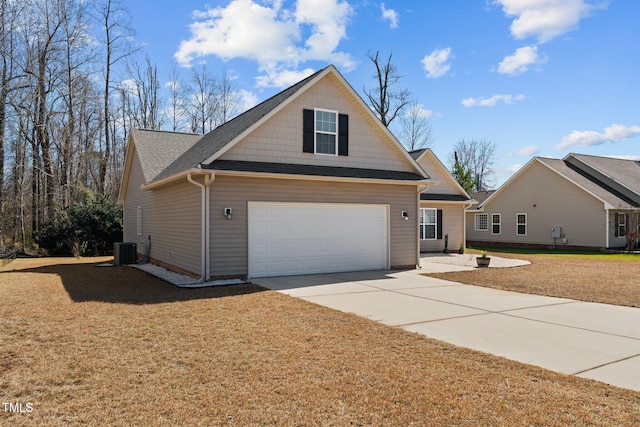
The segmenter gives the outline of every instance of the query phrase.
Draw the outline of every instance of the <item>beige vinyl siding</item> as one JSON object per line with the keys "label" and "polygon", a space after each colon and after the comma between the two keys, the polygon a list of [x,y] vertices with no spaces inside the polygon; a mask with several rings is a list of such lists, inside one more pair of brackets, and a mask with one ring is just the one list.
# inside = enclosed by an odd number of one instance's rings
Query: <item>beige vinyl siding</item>
{"label": "beige vinyl siding", "polygon": [[429,154],[425,154],[420,158],[418,163],[427,173],[435,185],[430,186],[426,193],[446,194],[451,195],[464,195],[456,185],[452,182],[452,178],[448,171],[443,169],[441,165],[429,156]]}
{"label": "beige vinyl siding", "polygon": [[[502,242],[507,243],[552,245],[551,227],[560,226],[569,246],[604,247],[606,243],[606,217],[603,203],[563,177],[538,162],[534,162],[520,175],[485,205],[484,210],[489,216],[489,229],[485,231],[474,231],[473,211],[467,214],[467,239],[471,241]],[[527,214],[527,235],[516,235],[516,216],[519,212]],[[491,216],[494,212],[501,214],[501,235],[491,234]],[[561,245],[561,239],[557,239],[556,243]]]}
{"label": "beige vinyl siding", "polygon": [[[327,76],[294,100],[274,116],[220,157],[224,160],[254,161],[377,169],[415,172],[406,157],[389,139],[354,99],[349,99],[346,92],[342,92],[330,76]],[[322,155],[302,152],[303,123],[303,109],[313,109],[316,108],[332,110],[349,115],[349,156]]]}
{"label": "beige vinyl siding", "polygon": [[[247,211],[248,201],[295,202],[324,203],[375,204],[390,205],[390,266],[415,265],[417,250],[417,231],[416,186],[379,185],[339,182],[330,182],[298,180],[249,178],[243,177],[217,176],[211,188],[211,243],[211,276],[244,275],[248,274]],[[226,207],[233,208],[233,219],[229,220],[224,217],[223,212]],[[403,210],[408,212],[410,220],[406,221],[400,216]]]}
{"label": "beige vinyl siding", "polygon": [[[184,180],[172,185],[153,191],[149,190],[144,191],[139,188],[144,182],[138,157],[134,150],[134,155],[124,205],[124,241],[137,242],[137,250],[139,254],[146,255],[147,251],[148,236],[151,235],[151,257],[188,271],[197,275],[201,273],[201,189]],[[142,205],[142,235],[137,235],[137,207]]]}
{"label": "beige vinyl siding", "polygon": [[445,234],[449,234],[449,242],[448,247],[449,251],[457,251],[464,239],[464,208],[462,204],[458,203],[433,203],[422,201],[420,208],[427,208],[442,209],[442,239],[438,240],[420,240],[420,252],[441,252],[444,248],[444,238]]}

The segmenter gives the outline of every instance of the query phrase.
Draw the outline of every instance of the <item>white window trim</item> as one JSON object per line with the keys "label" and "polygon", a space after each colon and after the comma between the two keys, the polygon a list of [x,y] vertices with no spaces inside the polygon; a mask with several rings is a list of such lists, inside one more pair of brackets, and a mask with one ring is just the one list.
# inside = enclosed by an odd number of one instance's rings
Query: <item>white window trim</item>
{"label": "white window trim", "polygon": [[[516,229],[515,231],[517,236],[527,236],[528,230],[528,221],[527,214],[525,213],[517,213],[516,216]],[[520,225],[521,226],[524,225],[525,232],[524,234],[518,233],[518,229]],[[524,223],[519,223],[517,218],[521,215],[525,216],[524,217]]]}
{"label": "white window trim", "polygon": [[137,206],[137,218],[136,227],[137,225],[136,234],[139,236],[143,235],[143,207],[141,206]]}
{"label": "white window trim", "polygon": [[[627,217],[626,213],[618,213],[616,216],[617,221],[616,222],[616,235],[619,237],[626,237],[627,231]],[[620,233],[620,227],[624,227],[624,233]]]}
{"label": "white window trim", "polygon": [[[426,236],[426,226],[434,226],[434,238],[425,238],[419,239],[424,241],[433,240],[437,240],[438,228],[438,216],[436,208],[420,208],[420,218],[423,222],[419,222],[419,227],[423,229],[422,232],[422,237]],[[428,223],[424,222],[426,215],[425,216],[426,211],[434,211],[434,223]]]}
{"label": "white window trim", "polygon": [[[492,213],[491,216],[492,220],[491,227],[491,231],[492,235],[501,235],[501,231],[502,227],[501,228],[502,223],[501,218],[501,214],[499,213]],[[499,230],[498,234],[494,232],[494,226],[498,224]],[[494,222],[494,216],[497,216],[498,218],[498,223]]]}
{"label": "white window trim", "polygon": [[[333,156],[338,156],[338,146],[339,124],[339,112],[335,110],[332,110],[316,108],[314,111],[314,154],[320,155]],[[319,132],[317,128],[317,115],[318,111],[331,113],[335,114],[336,122],[336,129],[335,133],[333,132],[321,131]],[[322,133],[332,135],[334,135],[334,153],[319,153],[317,150],[317,133]]]}
{"label": "white window trim", "polygon": [[[474,230],[477,231],[488,231],[488,225],[489,223],[488,218],[488,214],[486,213],[476,213],[474,216]],[[483,229],[484,228],[478,228],[478,218],[482,216],[486,216],[486,220],[487,228]]]}

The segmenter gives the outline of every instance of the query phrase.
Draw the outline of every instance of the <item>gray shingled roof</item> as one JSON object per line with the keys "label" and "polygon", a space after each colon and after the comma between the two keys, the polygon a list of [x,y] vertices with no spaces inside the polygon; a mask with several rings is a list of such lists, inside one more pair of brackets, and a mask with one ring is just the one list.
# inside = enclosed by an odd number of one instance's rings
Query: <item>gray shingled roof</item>
{"label": "gray shingled roof", "polygon": [[419,181],[424,180],[423,176],[410,172],[392,171],[372,169],[340,167],[307,165],[243,161],[221,160],[215,160],[209,165],[203,166],[205,169],[218,170],[269,173],[298,175],[317,176],[331,176],[349,178],[381,179],[392,180]]}
{"label": "gray shingled roof", "polygon": [[579,154],[570,154],[575,158],[583,162],[594,169],[599,171],[621,184],[630,189],[640,196],[640,161],[620,159]]}
{"label": "gray shingled roof", "polygon": [[203,136],[192,134],[162,131],[141,129],[131,129],[131,136],[135,142],[135,147],[138,153],[138,157],[141,163],[141,167],[145,183],[151,182],[178,158],[196,144]]}
{"label": "gray shingled roof", "polygon": [[203,135],[199,141],[177,158],[156,177],[154,181],[161,180],[189,169],[197,167],[253,125],[287,99],[293,95],[310,81],[325,69],[322,69],[294,85],[277,94],[215,129],[207,134]]}
{"label": "gray shingled roof", "polygon": [[478,203],[473,207],[470,209],[480,209],[481,205],[497,190],[483,190],[475,192],[471,195],[472,199],[477,201]]}
{"label": "gray shingled roof", "polygon": [[639,205],[620,194],[605,186],[601,183],[569,166],[564,160],[538,157],[537,160],[569,179],[607,203],[619,209],[629,209],[639,207]]}
{"label": "gray shingled roof", "polygon": [[424,149],[414,150],[409,152],[409,153],[415,161],[416,160],[427,150],[425,147]]}
{"label": "gray shingled roof", "polygon": [[420,194],[420,200],[429,201],[441,201],[464,202],[468,202],[472,200],[472,199],[465,197],[467,196],[452,194],[441,194],[425,192]]}

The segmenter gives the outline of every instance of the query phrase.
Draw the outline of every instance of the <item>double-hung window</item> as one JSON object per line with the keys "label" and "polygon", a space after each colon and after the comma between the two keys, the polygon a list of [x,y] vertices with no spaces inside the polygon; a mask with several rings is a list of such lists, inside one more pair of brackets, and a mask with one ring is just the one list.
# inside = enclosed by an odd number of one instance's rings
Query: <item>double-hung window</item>
{"label": "double-hung window", "polygon": [[526,235],[527,233],[527,214],[525,213],[520,213],[516,214],[516,234],[519,235]]}
{"label": "double-hung window", "polygon": [[332,110],[315,108],[317,109],[303,109],[303,152],[314,154],[336,156],[349,156],[349,115]]}
{"label": "double-hung window", "polygon": [[487,231],[488,229],[488,214],[484,213],[480,214],[475,214],[474,219],[474,229],[477,231]]}
{"label": "double-hung window", "polygon": [[501,214],[497,213],[498,214],[494,213],[493,215],[492,213],[492,234],[501,234]]}
{"label": "double-hung window", "polygon": [[338,125],[337,123],[338,113],[335,111],[316,109],[315,112],[315,153],[320,154],[337,155],[337,139]]}
{"label": "double-hung window", "polygon": [[623,213],[617,213],[616,216],[616,231],[615,236],[618,237],[622,237],[626,236],[627,230],[627,214]]}
{"label": "double-hung window", "polygon": [[421,208],[420,211],[419,226],[419,230],[420,240],[437,240],[437,209],[429,208]]}

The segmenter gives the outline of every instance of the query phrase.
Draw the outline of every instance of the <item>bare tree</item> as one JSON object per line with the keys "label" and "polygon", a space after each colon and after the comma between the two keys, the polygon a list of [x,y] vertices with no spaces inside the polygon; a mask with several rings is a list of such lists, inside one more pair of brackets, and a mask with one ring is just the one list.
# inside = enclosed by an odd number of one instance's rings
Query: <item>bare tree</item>
{"label": "bare tree", "polygon": [[226,69],[223,69],[219,76],[217,88],[217,95],[218,99],[217,104],[217,125],[225,123],[240,112],[239,99],[235,82],[230,76]]}
{"label": "bare tree", "polygon": [[473,191],[481,191],[490,189],[494,173],[493,169],[496,153],[496,146],[494,142],[484,139],[480,140],[474,139],[469,140],[461,139],[453,146],[453,151],[450,156],[451,163],[454,164],[456,153],[459,164],[465,169],[470,170],[475,183]]}
{"label": "bare tree", "polygon": [[376,73],[372,76],[377,80],[377,87],[373,90],[363,90],[372,107],[384,125],[388,127],[406,105],[410,103],[410,94],[408,90],[396,88],[401,78],[396,68],[391,62],[392,54],[390,53],[386,63],[382,64],[379,58],[379,50],[374,53],[369,52],[365,55],[372,61],[376,69]]}
{"label": "bare tree", "polygon": [[14,82],[18,77],[15,75],[13,55],[16,34],[17,18],[20,12],[20,5],[16,2],[4,0],[0,0],[0,25],[2,29],[0,31],[0,246],[4,247],[5,241],[6,216],[5,212],[7,199],[5,196],[5,153],[7,129],[7,104],[10,102],[9,97],[11,92],[16,89]]}
{"label": "bare tree", "polygon": [[204,62],[199,69],[193,67],[190,81],[185,88],[185,114],[189,119],[192,132],[205,134],[214,128],[215,115],[218,109],[218,105],[216,97],[216,83],[214,78],[208,71]]}
{"label": "bare tree", "polygon": [[[27,49],[27,55],[24,69],[33,81],[35,97],[33,106],[35,110],[34,118],[35,138],[36,143],[33,147],[33,165],[42,178],[42,192],[44,196],[44,204],[40,206],[42,213],[42,219],[48,219],[53,213],[55,185],[54,154],[52,150],[51,133],[51,125],[55,112],[54,108],[56,91],[62,75],[62,64],[59,58],[64,51],[65,36],[64,31],[64,24],[70,19],[69,2],[62,0],[41,0],[31,3],[30,16],[32,28],[25,28],[24,38]],[[35,193],[39,193],[39,186],[34,182],[33,187]],[[34,230],[38,230],[38,221],[36,221]]]}
{"label": "bare tree", "polygon": [[410,151],[417,150],[431,146],[433,142],[432,126],[421,104],[415,100],[411,102],[405,114],[400,117],[400,124],[398,132],[398,136],[401,143]]}
{"label": "bare tree", "polygon": [[104,70],[104,79],[103,110],[104,148],[100,149],[101,157],[99,172],[99,187],[101,192],[106,191],[106,176],[112,148],[112,116],[110,108],[110,99],[112,88],[112,81],[111,74],[115,65],[125,58],[133,54],[135,50],[131,45],[130,40],[134,32],[129,23],[125,6],[118,0],[104,0],[104,2],[96,5],[98,17],[101,23],[104,37],[103,43],[105,51]]}
{"label": "bare tree", "polygon": [[56,138],[59,164],[59,184],[61,195],[61,203],[63,208],[68,208],[73,200],[74,192],[72,184],[78,162],[77,161],[79,143],[81,138],[77,128],[77,120],[78,110],[83,103],[82,97],[86,92],[82,86],[90,83],[88,63],[92,60],[92,51],[82,48],[90,44],[90,37],[86,30],[87,26],[87,4],[83,2],[67,1],[68,10],[67,17],[63,22],[64,38],[64,68],[62,79],[64,83],[61,88],[61,95],[62,103],[59,114],[60,122],[58,126],[60,135]]}
{"label": "bare tree", "polygon": [[129,123],[133,126],[148,129],[158,129],[161,127],[160,112],[160,100],[159,96],[160,84],[157,74],[157,66],[151,63],[151,59],[147,56],[145,60],[146,66],[142,70],[139,64],[135,62],[127,67],[131,77],[126,85],[121,85],[120,91],[121,95],[132,99],[126,99],[127,105],[125,109],[130,118]]}
{"label": "bare tree", "polygon": [[184,90],[183,83],[179,74],[176,63],[174,62],[170,73],[168,85],[169,89],[168,113],[172,131],[176,131],[181,130],[183,126],[182,123],[184,115],[184,105],[183,94]]}

